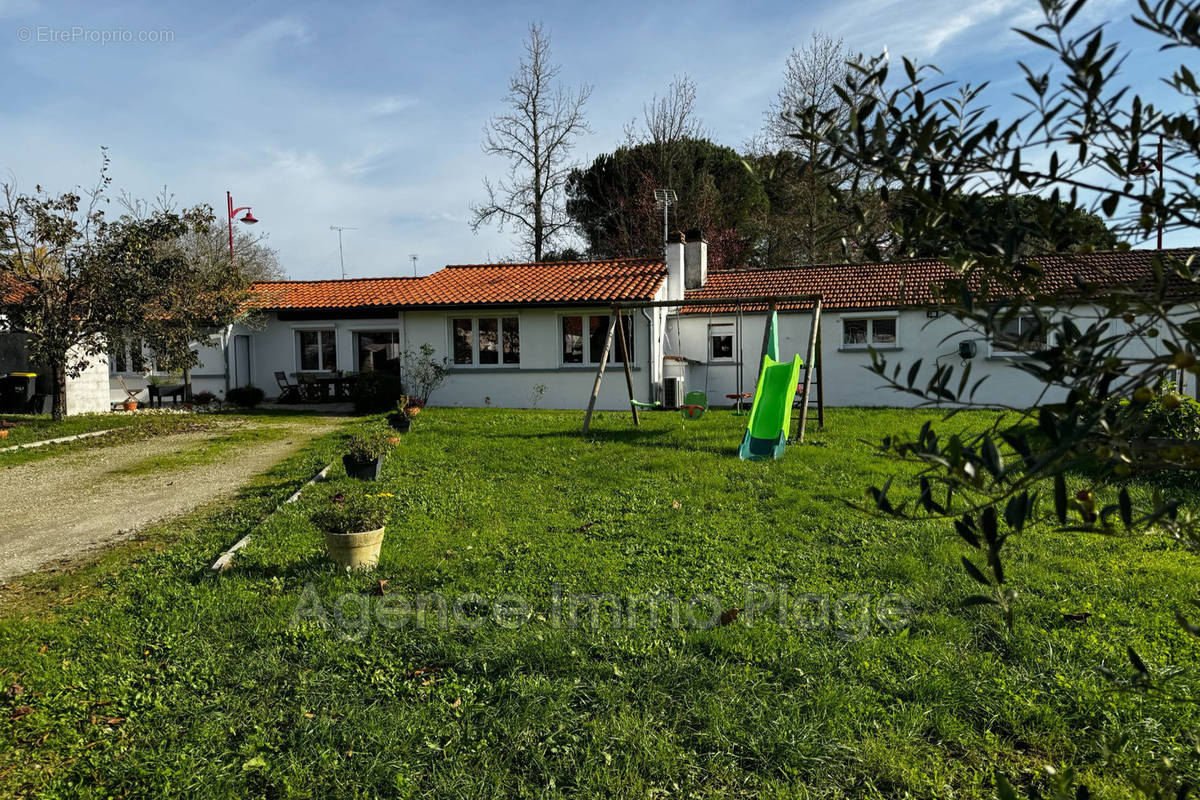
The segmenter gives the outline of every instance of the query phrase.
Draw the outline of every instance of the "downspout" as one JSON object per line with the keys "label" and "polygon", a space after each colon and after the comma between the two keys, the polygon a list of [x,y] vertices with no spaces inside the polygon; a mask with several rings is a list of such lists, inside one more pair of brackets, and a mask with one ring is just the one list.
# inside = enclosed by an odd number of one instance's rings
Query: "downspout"
{"label": "downspout", "polygon": [[224,367],[224,377],[225,393],[227,397],[230,387],[231,379],[229,345],[231,339],[232,325],[227,325],[223,333],[222,340],[222,344]]}
{"label": "downspout", "polygon": [[402,391],[408,394],[408,388],[405,384],[405,364],[408,354],[407,319],[405,311],[401,310],[399,313],[402,343],[402,355],[400,367],[401,371],[401,381]]}

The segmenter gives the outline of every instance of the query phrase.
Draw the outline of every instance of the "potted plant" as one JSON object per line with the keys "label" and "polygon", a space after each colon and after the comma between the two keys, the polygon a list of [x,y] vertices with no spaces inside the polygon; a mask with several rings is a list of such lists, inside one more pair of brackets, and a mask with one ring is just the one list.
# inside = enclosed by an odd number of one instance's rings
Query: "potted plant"
{"label": "potted plant", "polygon": [[384,456],[393,446],[388,432],[380,430],[372,430],[355,435],[350,440],[346,452],[343,456],[343,463],[348,476],[362,480],[377,480],[381,472]]}
{"label": "potted plant", "polygon": [[396,408],[386,418],[388,423],[391,428],[402,433],[406,432],[410,429],[413,416],[419,412],[419,408],[409,396],[403,395],[397,403]]}
{"label": "potted plant", "polygon": [[313,522],[324,534],[328,557],[335,563],[350,569],[369,569],[377,565],[387,522],[391,509],[387,499],[391,495],[363,493],[351,485],[340,487],[333,483],[318,499],[318,504],[311,516]]}

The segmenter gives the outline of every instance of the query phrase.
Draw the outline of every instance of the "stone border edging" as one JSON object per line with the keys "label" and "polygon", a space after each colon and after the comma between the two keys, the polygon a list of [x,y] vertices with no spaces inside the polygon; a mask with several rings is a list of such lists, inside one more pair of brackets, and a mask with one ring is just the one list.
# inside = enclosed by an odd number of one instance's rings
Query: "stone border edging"
{"label": "stone border edging", "polygon": [[98,431],[87,432],[79,434],[35,442],[26,443],[0,448],[0,453],[10,452],[25,449],[32,449],[55,444],[64,443],[85,439],[97,437],[111,433],[123,428],[111,428]]}
{"label": "stone border edging", "polygon": [[[226,571],[232,564],[235,553],[247,546],[251,539],[254,531],[250,532],[239,540],[213,562],[209,567],[209,571],[218,573]],[[285,505],[296,502],[305,488],[324,479],[333,465],[329,464],[319,471],[309,480],[273,510],[272,515],[277,512]],[[254,530],[261,526],[267,520],[263,520]]]}

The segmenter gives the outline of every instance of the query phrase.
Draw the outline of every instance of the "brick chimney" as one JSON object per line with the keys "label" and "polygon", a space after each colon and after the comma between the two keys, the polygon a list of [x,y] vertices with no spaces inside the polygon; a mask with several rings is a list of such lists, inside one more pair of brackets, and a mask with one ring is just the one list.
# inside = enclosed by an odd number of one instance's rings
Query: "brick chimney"
{"label": "brick chimney", "polygon": [[708,269],[708,245],[700,229],[692,229],[686,232],[686,238],[684,262],[684,284],[686,289],[690,290],[702,288],[706,282]]}

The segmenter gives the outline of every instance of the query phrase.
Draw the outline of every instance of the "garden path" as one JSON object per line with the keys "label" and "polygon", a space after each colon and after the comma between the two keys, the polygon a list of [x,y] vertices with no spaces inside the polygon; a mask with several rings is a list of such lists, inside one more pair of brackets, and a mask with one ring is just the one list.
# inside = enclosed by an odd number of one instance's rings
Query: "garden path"
{"label": "garden path", "polygon": [[[305,417],[294,420],[263,422],[252,418],[237,427],[234,437],[228,425],[200,433],[183,433],[105,447],[71,450],[57,456],[21,464],[0,471],[0,582],[60,559],[74,558],[86,551],[131,536],[153,522],[187,513],[199,506],[228,495],[295,452],[313,438],[326,433],[345,422],[345,418]],[[274,430],[246,430],[257,426]]]}

